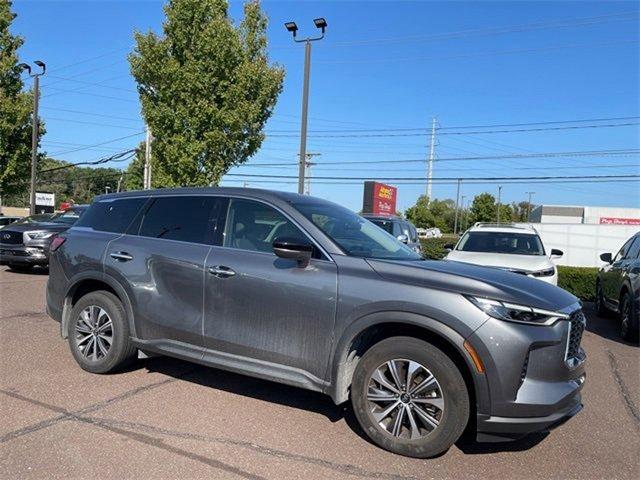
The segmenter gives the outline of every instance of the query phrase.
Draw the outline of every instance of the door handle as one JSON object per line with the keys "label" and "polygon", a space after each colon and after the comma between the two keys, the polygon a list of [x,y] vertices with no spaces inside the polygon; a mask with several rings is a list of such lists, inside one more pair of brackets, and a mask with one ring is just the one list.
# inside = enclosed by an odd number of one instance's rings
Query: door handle
{"label": "door handle", "polygon": [[127,253],[125,252],[112,252],[114,253],[110,253],[110,257],[116,260],[121,261],[129,261],[133,259],[133,257]]}
{"label": "door handle", "polygon": [[226,278],[234,276],[236,272],[230,268],[225,266],[219,265],[220,266],[215,266],[211,267],[208,269],[209,273],[217,277],[222,278]]}

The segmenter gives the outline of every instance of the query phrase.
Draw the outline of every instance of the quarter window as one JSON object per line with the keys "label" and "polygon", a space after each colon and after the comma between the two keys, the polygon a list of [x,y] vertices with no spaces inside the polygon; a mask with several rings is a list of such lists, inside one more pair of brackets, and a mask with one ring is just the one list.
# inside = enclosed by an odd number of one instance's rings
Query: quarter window
{"label": "quarter window", "polygon": [[220,200],[215,197],[207,196],[179,196],[175,197],[160,197],[155,199],[144,216],[140,229],[139,234],[141,236],[194,243],[200,243],[205,244],[213,242],[216,225],[216,215],[212,210],[219,205]]}
{"label": "quarter window", "polygon": [[131,222],[138,212],[146,202],[147,198],[126,198],[124,199],[109,201],[101,201],[94,203],[80,219],[76,224],[78,226],[90,227],[98,231],[117,233],[124,233]]}
{"label": "quarter window", "polygon": [[307,241],[305,236],[294,224],[278,211],[260,202],[241,199],[232,199],[229,205],[224,236],[223,246],[233,248],[252,251],[269,252],[273,251],[272,243],[280,237],[298,238]]}

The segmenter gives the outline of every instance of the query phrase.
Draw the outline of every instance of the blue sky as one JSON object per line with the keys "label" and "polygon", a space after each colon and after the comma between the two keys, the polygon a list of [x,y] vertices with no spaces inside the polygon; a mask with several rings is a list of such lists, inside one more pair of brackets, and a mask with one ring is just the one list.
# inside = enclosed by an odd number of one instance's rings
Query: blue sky
{"label": "blue sky", "polygon": [[[271,135],[248,164],[269,163],[292,165],[271,167],[243,166],[229,173],[296,176],[303,58],[303,47],[292,42],[282,23],[295,19],[302,35],[316,33],[311,19],[324,16],[329,24],[325,39],[313,45],[309,129],[331,135],[361,135],[344,137],[309,137],[308,151],[321,153],[312,175],[355,177],[425,177],[431,119],[436,116],[442,132],[475,132],[450,127],[629,117],[640,117],[639,3],[635,2],[491,2],[263,1],[269,19],[270,58],[286,68],[285,86],[267,130]],[[49,69],[42,81],[42,115],[48,128],[42,147],[54,157],[74,162],[91,160],[136,146],[143,128],[134,81],[130,75],[125,55],[133,49],[133,31],[162,30],[163,1],[59,1],[17,0],[12,7],[18,16],[11,30],[26,37],[20,53],[22,61],[44,60]],[[535,153],[640,149],[638,124],[630,126],[482,134],[438,135],[433,177],[448,177],[639,174],[639,154],[572,157],[450,160],[455,157],[494,156]],[[503,184],[502,195],[505,202],[526,200],[526,191],[535,191],[534,203],[640,207],[639,183],[573,183],[557,184]],[[361,207],[363,187],[359,182],[339,185],[318,181],[312,183],[312,194],[331,199],[358,211]],[[408,208],[425,189],[424,181],[399,187],[399,208]],[[462,183],[462,193],[468,199],[481,191],[498,192],[495,184],[473,185]],[[296,191],[295,180],[264,184],[246,177],[248,185]],[[434,198],[454,198],[455,184],[433,184]],[[553,127],[640,122],[639,118],[622,121],[604,121],[549,125]],[[230,12],[233,19],[241,19],[242,2],[231,2]],[[366,136],[376,132],[391,135],[396,127],[415,136]],[[379,162],[388,160],[412,160],[405,163],[343,164],[337,162]],[[242,185],[242,177],[225,177],[222,185]],[[126,138],[90,148],[85,147],[122,137]]]}

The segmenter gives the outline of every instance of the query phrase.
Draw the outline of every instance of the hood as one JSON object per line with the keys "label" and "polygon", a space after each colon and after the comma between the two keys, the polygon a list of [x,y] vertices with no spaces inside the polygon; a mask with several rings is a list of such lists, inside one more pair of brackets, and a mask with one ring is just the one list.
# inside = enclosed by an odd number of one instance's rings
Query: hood
{"label": "hood", "polygon": [[61,232],[65,231],[71,227],[71,225],[64,224],[60,223],[46,222],[35,222],[33,223],[15,223],[7,225],[2,229],[5,231],[23,232],[30,231],[38,231]]}
{"label": "hood", "polygon": [[577,298],[564,290],[540,280],[494,268],[478,266],[460,262],[427,260],[419,261],[394,261],[369,259],[367,261],[376,272],[383,277],[396,282],[407,283],[435,289],[499,300],[554,311],[560,310],[578,302]]}
{"label": "hood", "polygon": [[494,253],[468,252],[455,250],[446,255],[446,260],[451,260],[478,265],[520,270],[529,272],[543,270],[548,268],[553,264],[547,256],[541,255],[523,255]]}

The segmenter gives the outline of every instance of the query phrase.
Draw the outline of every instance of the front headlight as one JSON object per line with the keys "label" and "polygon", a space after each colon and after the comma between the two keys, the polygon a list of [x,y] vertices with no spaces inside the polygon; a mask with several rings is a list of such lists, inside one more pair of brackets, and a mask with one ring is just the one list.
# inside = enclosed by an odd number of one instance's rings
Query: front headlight
{"label": "front headlight", "polygon": [[38,239],[45,239],[50,237],[55,234],[53,233],[55,232],[39,231],[34,231],[30,232],[26,232],[26,234],[29,238],[33,240]]}
{"label": "front headlight", "polygon": [[531,275],[535,277],[542,277],[553,276],[555,273],[555,269],[554,267],[550,267],[550,268],[542,270],[531,272]]}
{"label": "front headlight", "polygon": [[478,308],[490,316],[497,319],[513,322],[535,325],[550,325],[561,319],[568,319],[569,315],[560,312],[556,312],[494,300],[484,298],[469,296],[465,297]]}

